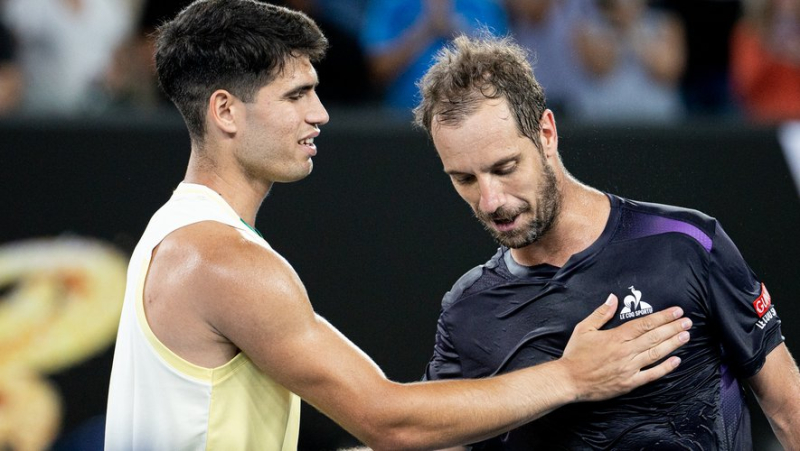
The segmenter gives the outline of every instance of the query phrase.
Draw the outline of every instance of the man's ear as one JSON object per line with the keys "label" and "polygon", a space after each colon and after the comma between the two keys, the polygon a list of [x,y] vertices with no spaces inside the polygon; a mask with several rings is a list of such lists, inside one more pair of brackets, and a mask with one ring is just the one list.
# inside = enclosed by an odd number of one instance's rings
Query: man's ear
{"label": "man's ear", "polygon": [[213,127],[223,133],[228,134],[235,134],[237,131],[237,120],[241,120],[240,115],[241,103],[236,97],[226,90],[220,89],[213,92],[209,98],[207,116],[209,126]]}
{"label": "man's ear", "polygon": [[556,156],[558,152],[558,136],[554,116],[551,110],[546,109],[542,115],[540,122],[540,140],[545,158],[548,158],[552,156]]}

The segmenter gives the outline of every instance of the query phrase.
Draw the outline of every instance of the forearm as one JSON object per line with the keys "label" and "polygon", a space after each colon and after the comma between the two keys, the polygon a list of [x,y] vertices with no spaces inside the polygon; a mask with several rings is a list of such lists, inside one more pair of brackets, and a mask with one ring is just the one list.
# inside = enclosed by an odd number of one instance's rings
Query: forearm
{"label": "forearm", "polygon": [[785,450],[800,450],[800,378],[796,370],[783,375],[785,378],[791,381],[790,385],[781,390],[782,395],[768,402],[765,398],[758,398],[766,416],[776,436]]}
{"label": "forearm", "polygon": [[275,374],[278,381],[335,421],[365,444],[376,449],[434,449],[474,442],[491,437],[535,419],[567,403],[582,398],[577,386],[589,391],[588,385],[577,382],[573,375],[577,369],[569,359],[561,359],[492,378],[438,381],[401,384],[389,381],[371,360],[321,320],[322,327],[313,332],[309,342],[297,336],[293,339],[302,349],[311,350],[301,371],[290,374]]}
{"label": "forearm", "polygon": [[551,362],[491,379],[427,382],[403,385],[391,384],[385,393],[373,398],[374,402],[368,408],[372,413],[364,416],[369,419],[369,424],[364,424],[364,442],[379,449],[422,449],[441,448],[474,442],[489,438],[533,420],[577,398],[577,392],[568,384],[565,370],[561,362]]}
{"label": "forearm", "polygon": [[765,415],[769,421],[775,434],[785,449],[790,450],[800,450],[800,371],[785,345],[781,344],[768,355],[764,365],[758,374],[749,380],[750,385]]}
{"label": "forearm", "polygon": [[785,450],[800,450],[800,412],[796,412],[787,416],[775,417],[769,417],[770,424],[776,436]]}

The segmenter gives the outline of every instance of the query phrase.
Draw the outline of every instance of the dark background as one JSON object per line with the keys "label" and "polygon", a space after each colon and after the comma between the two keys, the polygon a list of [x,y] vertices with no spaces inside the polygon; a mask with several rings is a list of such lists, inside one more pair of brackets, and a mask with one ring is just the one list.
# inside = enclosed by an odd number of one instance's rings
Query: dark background
{"label": "dark background", "polygon": [[[313,174],[301,183],[275,186],[262,207],[256,225],[273,247],[290,261],[304,281],[316,310],[377,361],[391,380],[412,381],[419,379],[431,352],[441,296],[468,269],[487,260],[496,247],[452,189],[429,140],[406,121],[371,112],[332,111],[332,122],[323,128]],[[673,204],[698,209],[718,218],[757,274],[766,282],[780,315],[789,348],[800,349],[800,306],[797,302],[800,285],[795,259],[800,255],[800,202],[772,128],[755,128],[736,123],[693,122],[670,127],[596,127],[559,123],[560,149],[566,166],[578,179],[597,188],[634,199]],[[0,206],[3,212],[0,243],[66,233],[103,239],[130,253],[153,212],[166,201],[183,175],[189,152],[189,138],[178,116],[160,115],[61,120],[26,119],[0,122]],[[62,449],[80,432],[80,426],[101,428],[112,355],[111,350],[52,377],[65,401]],[[328,449],[355,444],[351,437],[309,407],[304,405],[300,449]],[[766,449],[774,440],[759,410],[754,408],[755,449]]]}

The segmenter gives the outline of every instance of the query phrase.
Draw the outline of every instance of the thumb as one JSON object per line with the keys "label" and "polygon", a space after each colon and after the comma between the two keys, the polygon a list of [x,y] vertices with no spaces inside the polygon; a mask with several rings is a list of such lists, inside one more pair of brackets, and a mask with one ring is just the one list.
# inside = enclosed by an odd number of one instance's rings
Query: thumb
{"label": "thumb", "polygon": [[593,329],[599,329],[612,318],[616,310],[618,303],[618,299],[613,293],[609,295],[604,304],[597,308],[592,314],[582,321],[583,323]]}

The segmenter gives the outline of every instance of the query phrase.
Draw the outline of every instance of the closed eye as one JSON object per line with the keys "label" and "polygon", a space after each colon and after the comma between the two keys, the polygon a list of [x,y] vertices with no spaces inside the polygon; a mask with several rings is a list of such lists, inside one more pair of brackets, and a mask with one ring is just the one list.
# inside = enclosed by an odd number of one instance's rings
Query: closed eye
{"label": "closed eye", "polygon": [[307,92],[307,90],[299,90],[301,91],[296,91],[291,93],[287,95],[287,98],[291,100],[299,100],[305,96]]}
{"label": "closed eye", "polygon": [[451,178],[453,182],[459,185],[467,185],[472,183],[475,181],[475,177],[473,175],[465,174],[452,174]]}
{"label": "closed eye", "polygon": [[493,170],[494,175],[508,175],[513,173],[517,169],[517,165],[516,162],[514,162],[498,167]]}
{"label": "closed eye", "polygon": [[310,92],[314,90],[316,85],[304,85],[284,94],[284,98],[294,101],[299,100],[306,96]]}

